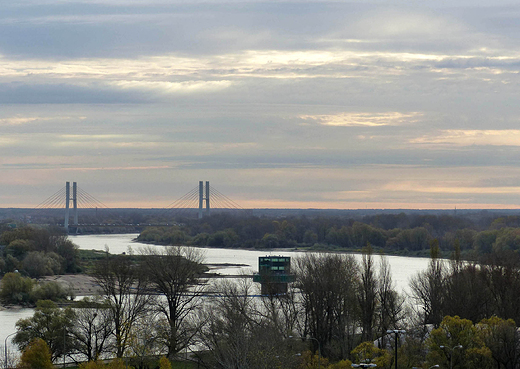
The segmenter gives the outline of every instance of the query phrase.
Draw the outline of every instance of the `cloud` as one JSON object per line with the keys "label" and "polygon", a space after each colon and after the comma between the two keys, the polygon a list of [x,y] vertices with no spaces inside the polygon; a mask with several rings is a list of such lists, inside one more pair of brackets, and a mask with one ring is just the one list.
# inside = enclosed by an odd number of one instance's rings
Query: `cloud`
{"label": "cloud", "polygon": [[21,125],[34,122],[35,121],[43,120],[47,120],[50,118],[30,117],[12,117],[10,118],[0,118],[0,126],[4,125],[5,126],[14,126]]}
{"label": "cloud", "polygon": [[208,65],[214,61],[212,59],[189,57],[171,54],[158,56],[123,58],[99,58],[95,57],[57,60],[49,60],[42,58],[28,58],[21,60],[4,56],[0,58],[0,77],[9,78],[32,77],[30,78],[41,77],[50,78],[103,80],[108,77],[122,79],[132,76],[134,80],[143,78],[151,80],[173,75],[186,76],[196,73],[202,70],[212,68]]}
{"label": "cloud", "polygon": [[[35,186],[67,180],[96,183],[102,193],[125,187],[127,193],[147,193],[154,178],[154,197],[169,196],[172,189],[207,178],[219,188],[229,186],[253,204],[327,207],[412,204],[489,203],[520,204],[515,178],[520,178],[519,132],[520,32],[520,6],[498,6],[490,0],[421,2],[378,0],[352,2],[292,0],[286,2],[201,0],[70,0],[23,0],[4,4],[0,17],[0,154],[5,182],[31,179]],[[497,191],[503,178],[512,178],[508,185]],[[12,184],[12,189],[8,196],[16,196],[17,186]],[[126,201],[122,193],[113,202]]]}
{"label": "cloud", "polygon": [[443,130],[437,134],[427,135],[409,140],[412,144],[429,144],[452,145],[464,146],[481,145],[504,146],[520,146],[520,130],[512,129],[506,129],[502,130]]}
{"label": "cloud", "polygon": [[434,65],[438,68],[463,69],[477,68],[508,69],[518,69],[520,66],[520,55],[504,55],[492,57],[478,56],[466,55],[468,56],[463,56],[445,57]]}
{"label": "cloud", "polygon": [[14,137],[4,137],[0,136],[0,147],[3,147],[14,146],[20,143],[20,140]]}
{"label": "cloud", "polygon": [[196,57],[188,57],[179,53],[135,58],[84,58],[73,60],[63,60],[29,59],[23,60],[11,59],[5,56],[0,59],[0,77],[4,81],[18,82],[28,80],[40,84],[44,81],[69,84],[73,82],[87,87],[90,82],[105,82],[110,85],[151,89],[172,90],[176,91],[204,87],[229,86],[235,80],[247,78],[304,79],[335,78],[337,83],[341,83],[343,78],[350,79],[369,78],[365,83],[375,83],[374,75],[390,77],[412,75],[419,73],[429,72],[434,80],[444,77],[443,70],[455,69],[459,71],[470,69],[479,70],[478,79],[482,78],[483,69],[489,69],[488,76],[493,77],[499,67],[508,67],[513,72],[520,67],[520,56],[512,56],[499,53],[495,56],[483,57],[470,53],[454,57],[436,53],[356,50],[336,50],[316,49],[298,51],[288,50],[245,50],[234,53],[221,53]]}
{"label": "cloud", "polygon": [[64,121],[79,120],[83,120],[87,118],[83,116],[74,117],[70,116],[55,116],[51,117],[47,116],[30,117],[18,115],[17,116],[4,118],[0,118],[0,126],[20,126],[36,122],[55,121]]}
{"label": "cloud", "polygon": [[1,58],[0,77],[14,78],[27,77],[40,77],[62,79],[76,78],[80,79],[103,80],[107,77],[134,81],[145,80],[153,82],[163,78],[204,76],[211,77],[233,76],[237,77],[252,76],[286,78],[292,75],[299,78],[313,78],[323,76],[337,76],[345,70],[363,72],[355,69],[361,66],[395,67],[396,64],[412,64],[444,60],[444,55],[418,53],[344,50],[332,51],[321,49],[295,51],[294,50],[245,50],[233,53],[220,53],[198,57],[188,57],[176,54],[163,55],[134,58],[86,58],[59,61],[42,59],[27,59],[22,61],[5,57]]}
{"label": "cloud", "polygon": [[148,96],[118,89],[101,84],[74,84],[74,82],[64,83],[27,83],[18,82],[14,83],[0,83],[0,104],[78,104],[76,103],[89,104],[142,103],[149,101],[152,96]]}
{"label": "cloud", "polygon": [[329,126],[364,126],[368,127],[391,126],[415,123],[423,114],[416,112],[407,113],[393,112],[386,112],[384,113],[343,113],[332,115],[300,115],[299,118],[308,121],[314,121],[320,125]]}
{"label": "cloud", "polygon": [[227,80],[217,81],[195,81],[175,82],[153,81],[128,81],[119,81],[110,83],[111,85],[119,87],[123,89],[128,89],[144,91],[157,91],[169,94],[185,94],[205,92],[217,92],[231,86],[232,82]]}
{"label": "cloud", "polygon": [[383,8],[383,10],[379,10],[369,13],[357,22],[356,28],[363,30],[365,34],[377,39],[398,39],[400,40],[412,38],[443,38],[447,36],[459,34],[466,29],[462,24],[454,21],[441,13],[417,11],[411,11],[404,8],[395,9]]}
{"label": "cloud", "polygon": [[162,166],[138,166],[140,167],[133,166],[111,167],[110,166],[104,167],[80,167],[68,168],[65,170],[74,171],[83,171],[81,172],[90,171],[121,171],[119,170],[128,171],[153,170],[164,169],[170,169],[173,167],[164,165]]}
{"label": "cloud", "polygon": [[520,191],[520,186],[507,186],[487,187],[469,186],[459,183],[457,185],[445,186],[445,183],[440,183],[436,185],[426,185],[423,183],[415,181],[402,181],[398,182],[393,182],[388,184],[383,187],[383,190],[399,192],[409,192],[437,194],[466,195],[493,195],[514,194],[518,194]]}

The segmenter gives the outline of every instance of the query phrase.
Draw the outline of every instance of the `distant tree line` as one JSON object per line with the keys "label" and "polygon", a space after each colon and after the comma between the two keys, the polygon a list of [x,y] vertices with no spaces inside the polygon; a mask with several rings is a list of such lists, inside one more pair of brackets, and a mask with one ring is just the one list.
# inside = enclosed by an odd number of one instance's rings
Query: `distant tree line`
{"label": "distant tree line", "polygon": [[336,217],[291,217],[283,219],[275,219],[263,217],[249,217],[245,218],[229,215],[216,215],[198,220],[184,219],[180,225],[169,227],[148,227],[138,237],[139,241],[168,245],[188,245],[233,248],[280,248],[311,247],[315,249],[360,249],[368,244],[376,249],[401,254],[428,255],[431,240],[437,239],[441,252],[452,252],[456,243],[464,255],[488,253],[501,250],[520,250],[520,216],[475,219],[445,215],[409,215],[402,213],[393,215],[389,214],[368,216],[358,220]]}

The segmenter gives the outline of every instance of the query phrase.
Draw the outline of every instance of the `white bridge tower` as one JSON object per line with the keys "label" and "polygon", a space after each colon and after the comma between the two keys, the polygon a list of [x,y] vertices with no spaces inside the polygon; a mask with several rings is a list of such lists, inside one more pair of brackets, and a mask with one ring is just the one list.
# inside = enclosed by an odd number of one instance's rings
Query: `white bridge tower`
{"label": "white bridge tower", "polygon": [[65,214],[64,227],[68,233],[69,224],[70,210],[70,201],[74,202],[73,203],[73,215],[74,219],[73,221],[73,225],[78,226],[77,198],[77,183],[73,181],[72,196],[71,198],[70,193],[70,182],[66,182],[66,195]]}
{"label": "white bridge tower", "polygon": [[[204,200],[206,203],[206,210],[205,215],[208,216],[210,215],[210,188],[209,181],[206,181],[205,187],[203,181],[199,181],[199,206],[198,217],[199,219],[203,218],[203,208]],[[204,194],[204,188],[205,190],[205,197]]]}

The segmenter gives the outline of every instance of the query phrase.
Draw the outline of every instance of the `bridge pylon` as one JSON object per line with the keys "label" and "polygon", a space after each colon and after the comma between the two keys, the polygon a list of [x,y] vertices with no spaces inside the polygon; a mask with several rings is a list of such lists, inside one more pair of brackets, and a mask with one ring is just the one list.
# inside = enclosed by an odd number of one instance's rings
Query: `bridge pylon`
{"label": "bridge pylon", "polygon": [[66,193],[65,212],[64,227],[67,232],[69,231],[70,206],[70,200],[73,204],[73,225],[78,226],[77,198],[77,183],[73,181],[72,192],[72,198],[70,195],[70,182],[66,182]]}
{"label": "bridge pylon", "polygon": [[[206,210],[205,215],[208,216],[210,215],[210,188],[209,181],[206,181],[205,187],[203,181],[199,181],[199,206],[198,217],[199,219],[203,218],[204,214],[203,215],[203,210],[204,200],[206,205]],[[204,194],[204,189],[205,191],[205,197]]]}

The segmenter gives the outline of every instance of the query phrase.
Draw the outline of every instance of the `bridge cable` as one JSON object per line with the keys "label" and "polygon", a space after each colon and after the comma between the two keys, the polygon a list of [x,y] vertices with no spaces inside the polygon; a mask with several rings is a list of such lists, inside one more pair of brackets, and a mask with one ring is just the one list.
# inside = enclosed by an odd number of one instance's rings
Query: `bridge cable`
{"label": "bridge cable", "polygon": [[[60,198],[63,199],[66,191],[65,187],[62,187],[61,189],[43,201],[34,208],[37,209],[48,209],[50,205],[54,205],[56,202],[56,200]],[[63,201],[63,205],[64,207],[64,203]]]}
{"label": "bridge cable", "polygon": [[232,200],[228,197],[223,194],[213,187],[209,190],[215,192],[217,196],[217,198],[222,199],[227,205],[229,207],[236,209],[244,210],[241,206]]}

